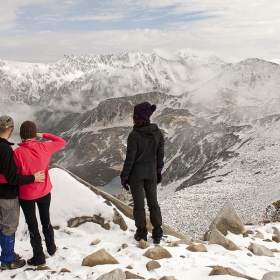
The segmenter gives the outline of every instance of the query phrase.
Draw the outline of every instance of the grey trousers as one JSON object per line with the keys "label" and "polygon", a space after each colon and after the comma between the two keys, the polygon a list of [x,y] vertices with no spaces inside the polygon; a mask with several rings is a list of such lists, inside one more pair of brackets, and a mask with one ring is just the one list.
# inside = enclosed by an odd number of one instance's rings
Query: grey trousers
{"label": "grey trousers", "polygon": [[0,199],[0,229],[4,235],[9,236],[15,233],[17,229],[19,222],[20,207],[18,198],[14,198],[16,199]]}

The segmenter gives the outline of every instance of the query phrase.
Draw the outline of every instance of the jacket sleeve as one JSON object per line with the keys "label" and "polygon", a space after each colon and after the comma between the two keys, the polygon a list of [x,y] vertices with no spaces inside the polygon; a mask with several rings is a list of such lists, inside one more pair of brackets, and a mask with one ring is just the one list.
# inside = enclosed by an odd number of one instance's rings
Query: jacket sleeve
{"label": "jacket sleeve", "polygon": [[46,149],[52,154],[56,152],[62,148],[66,145],[66,141],[58,136],[47,133],[43,133],[43,138],[49,140],[51,140],[51,142],[44,142],[43,144]]}
{"label": "jacket sleeve", "polygon": [[33,183],[35,179],[34,175],[21,175],[17,174],[18,170],[18,169],[14,160],[14,158],[13,151],[11,147],[6,148],[8,149],[3,149],[1,152],[2,172],[5,177],[7,182],[11,185],[21,185]]}
{"label": "jacket sleeve", "polygon": [[157,168],[163,168],[164,164],[164,138],[162,133],[160,133],[160,137],[157,151],[156,155],[157,157]]}
{"label": "jacket sleeve", "polygon": [[124,163],[122,173],[121,171],[121,176],[127,176],[129,175],[135,160],[136,155],[137,151],[137,142],[134,134],[131,132],[128,137],[127,144],[126,158]]}

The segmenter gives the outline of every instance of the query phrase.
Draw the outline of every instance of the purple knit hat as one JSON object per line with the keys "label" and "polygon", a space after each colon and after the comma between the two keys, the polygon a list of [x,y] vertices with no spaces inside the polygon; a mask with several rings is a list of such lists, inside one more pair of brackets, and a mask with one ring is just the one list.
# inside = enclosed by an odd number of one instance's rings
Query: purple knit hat
{"label": "purple knit hat", "polygon": [[134,106],[134,112],[133,117],[134,121],[142,120],[149,121],[151,116],[156,109],[156,105],[152,105],[148,102],[143,102]]}

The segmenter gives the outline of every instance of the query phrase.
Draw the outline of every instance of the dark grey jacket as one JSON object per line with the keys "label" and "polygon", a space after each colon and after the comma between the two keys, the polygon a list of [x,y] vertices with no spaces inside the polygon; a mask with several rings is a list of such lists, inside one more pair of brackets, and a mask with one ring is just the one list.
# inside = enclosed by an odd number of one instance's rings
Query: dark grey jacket
{"label": "dark grey jacket", "polygon": [[33,183],[36,178],[32,175],[21,175],[17,174],[17,167],[14,161],[13,153],[13,149],[11,147],[12,143],[3,138],[0,138],[0,174],[4,175],[7,181],[7,183],[0,182],[0,199],[13,199],[17,197],[19,192],[19,186],[24,184]]}
{"label": "dark grey jacket", "polygon": [[153,171],[155,172],[157,168],[163,168],[164,164],[164,139],[163,135],[161,131],[156,124],[147,123],[143,126],[138,128],[134,127],[128,137],[127,144],[127,148],[126,157],[121,174],[121,176],[127,176],[136,168],[143,165],[148,166],[154,169]]}

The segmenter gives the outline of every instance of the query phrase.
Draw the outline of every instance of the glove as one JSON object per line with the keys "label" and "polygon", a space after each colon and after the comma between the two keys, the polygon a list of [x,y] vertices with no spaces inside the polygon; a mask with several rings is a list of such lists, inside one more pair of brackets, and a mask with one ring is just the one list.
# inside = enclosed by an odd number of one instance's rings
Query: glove
{"label": "glove", "polygon": [[129,191],[128,178],[128,176],[120,176],[121,180],[121,183],[122,187],[128,191]]}
{"label": "glove", "polygon": [[162,173],[162,168],[157,168],[157,184],[161,183],[162,180],[162,176],[161,171]]}

